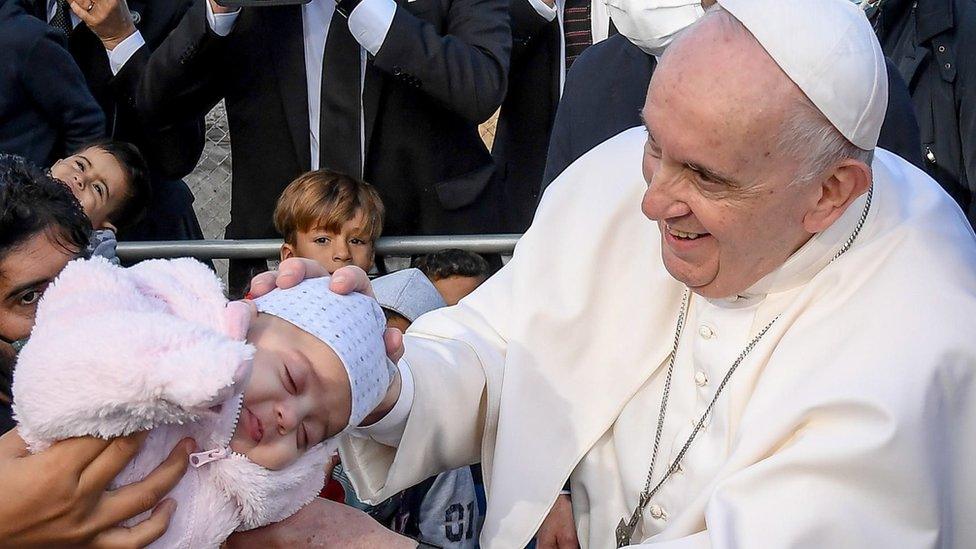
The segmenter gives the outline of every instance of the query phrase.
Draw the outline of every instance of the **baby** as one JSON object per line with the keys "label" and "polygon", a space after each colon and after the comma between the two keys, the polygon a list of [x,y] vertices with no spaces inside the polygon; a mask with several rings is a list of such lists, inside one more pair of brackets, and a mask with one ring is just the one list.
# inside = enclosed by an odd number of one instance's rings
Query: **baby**
{"label": "baby", "polygon": [[225,300],[219,282],[208,268],[191,259],[146,261],[126,270],[96,258],[71,262],[42,297],[31,339],[21,352],[13,380],[14,407],[20,433],[34,453],[61,439],[85,435],[108,438],[150,428],[150,433],[139,454],[114,481],[113,488],[144,478],[182,437],[192,436],[203,450],[191,455],[188,472],[169,496],[179,503],[168,530],[152,547],[217,547],[232,531],[256,528],[288,517],[314,498],[324,483],[324,467],[338,445],[337,436],[358,423],[384,398],[392,374],[383,346],[384,316],[376,301],[358,294],[341,296],[328,291],[329,278],[309,280],[290,290],[276,290],[250,304]]}

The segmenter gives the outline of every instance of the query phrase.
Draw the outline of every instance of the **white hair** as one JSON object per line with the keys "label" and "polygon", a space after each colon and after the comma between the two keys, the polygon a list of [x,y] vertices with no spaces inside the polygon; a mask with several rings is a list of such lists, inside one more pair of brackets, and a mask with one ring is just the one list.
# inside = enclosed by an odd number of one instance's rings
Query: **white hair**
{"label": "white hair", "polygon": [[791,107],[791,112],[783,124],[778,141],[779,152],[799,161],[795,177],[795,183],[800,184],[812,181],[822,175],[837,163],[850,158],[863,163],[870,167],[874,151],[862,149],[850,142],[813,104],[802,92]]}
{"label": "white hair", "polygon": [[[873,150],[864,150],[851,143],[823,114],[802,91],[797,88],[793,103],[776,139],[778,152],[799,161],[795,176],[794,185],[813,181],[839,162],[850,159],[862,162],[870,167],[873,157]],[[749,36],[753,41],[757,40],[743,24],[717,3],[707,9],[705,15],[691,27],[695,27],[709,17],[720,17],[730,30]]]}

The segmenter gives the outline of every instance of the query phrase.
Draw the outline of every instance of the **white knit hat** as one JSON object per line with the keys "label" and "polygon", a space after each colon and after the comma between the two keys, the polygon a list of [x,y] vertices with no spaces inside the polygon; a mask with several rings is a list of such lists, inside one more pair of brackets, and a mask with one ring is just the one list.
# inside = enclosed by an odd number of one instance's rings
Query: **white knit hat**
{"label": "white knit hat", "polygon": [[882,50],[870,24],[862,10],[848,0],[719,0],[719,4],[746,27],[778,65],[835,127],[854,145],[865,150],[875,149],[887,108],[888,91],[886,67]]}
{"label": "white knit hat", "polygon": [[317,337],[336,352],[347,372],[352,390],[350,425],[357,426],[381,401],[387,392],[393,371],[386,356],[383,335],[386,325],[384,314],[375,300],[362,294],[339,295],[329,289],[330,277],[307,279],[291,289],[277,289],[254,300],[258,311],[278,317]]}

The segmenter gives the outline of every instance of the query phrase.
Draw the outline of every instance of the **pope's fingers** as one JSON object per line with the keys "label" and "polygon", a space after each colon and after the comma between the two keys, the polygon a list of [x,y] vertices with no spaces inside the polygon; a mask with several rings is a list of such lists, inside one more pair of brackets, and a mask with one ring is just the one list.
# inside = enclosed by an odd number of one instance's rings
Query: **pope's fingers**
{"label": "pope's fingers", "polygon": [[292,257],[285,260],[280,263],[276,280],[277,287],[285,289],[295,286],[306,279],[328,276],[329,272],[319,263],[313,260],[305,258]]}
{"label": "pope's fingers", "polygon": [[89,546],[102,549],[115,549],[145,547],[161,537],[166,531],[177,506],[175,500],[167,499],[159,504],[153,511],[149,518],[130,528],[115,527],[105,531],[98,535]]}
{"label": "pope's fingers", "polygon": [[[82,490],[103,491],[110,481],[119,474],[137,453],[148,435],[148,431],[144,431],[106,441],[89,437],[83,437],[66,441],[57,445],[63,445],[67,443],[73,445],[75,465],[80,467],[79,485]],[[97,446],[94,441],[100,442],[104,444],[98,452],[93,454]],[[87,450],[87,454],[81,454]]]}
{"label": "pope's fingers", "polygon": [[19,458],[29,455],[26,443],[20,436],[16,428],[0,436],[0,459],[5,458]]}
{"label": "pope's fingers", "polygon": [[386,353],[389,359],[394,363],[398,362],[404,353],[403,335],[398,328],[387,328],[384,333],[384,341]]}
{"label": "pope's fingers", "polygon": [[375,297],[369,278],[365,271],[355,265],[351,265],[340,268],[333,273],[330,283],[330,288],[333,292],[344,295],[356,292]]}
{"label": "pope's fingers", "polygon": [[259,297],[268,293],[277,287],[276,286],[275,282],[278,276],[278,270],[273,270],[261,273],[253,277],[250,284],[250,288],[247,296],[248,298]]}
{"label": "pope's fingers", "polygon": [[189,454],[195,450],[195,443],[190,439],[184,439],[171,452],[167,459],[141,481],[125,486],[105,495],[93,514],[92,519],[99,528],[106,528],[154,508],[181,480],[187,468]]}

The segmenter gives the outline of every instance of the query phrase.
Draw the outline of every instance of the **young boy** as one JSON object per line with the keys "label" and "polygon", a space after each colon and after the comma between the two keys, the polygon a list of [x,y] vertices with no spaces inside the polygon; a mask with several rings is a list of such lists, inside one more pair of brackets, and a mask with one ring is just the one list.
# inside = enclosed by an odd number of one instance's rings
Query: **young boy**
{"label": "young boy", "polygon": [[456,304],[464,297],[471,293],[487,279],[490,273],[487,261],[480,255],[459,249],[448,249],[423,256],[417,262],[416,267],[424,272],[441,294],[449,307]]}
{"label": "young boy", "polygon": [[113,488],[143,479],[180,439],[191,435],[202,451],[190,455],[191,468],[169,496],[179,503],[166,534],[152,547],[216,547],[232,532],[283,520],[313,499],[322,485],[324,467],[339,444],[336,437],[359,423],[386,397],[392,374],[383,345],[384,318],[376,302],[362,295],[339,296],[328,290],[329,278],[309,280],[289,290],[275,290],[251,303],[237,302],[228,305],[216,276],[202,264],[190,259],[147,261],[125,270],[99,258],[71,262],[41,299],[31,339],[21,352],[13,383],[14,407],[20,433],[32,451],[41,451],[54,441],[85,435],[107,438],[150,429],[137,457],[115,479]]}
{"label": "young boy", "polygon": [[325,267],[330,274],[339,268],[348,265],[355,265],[368,272],[372,269],[375,257],[375,244],[382,231],[384,207],[378,193],[371,185],[348,176],[328,170],[317,170],[301,175],[286,187],[277,203],[274,215],[274,225],[284,240],[280,256],[282,260],[292,257],[301,257],[315,260]]}
{"label": "young boy", "polygon": [[73,155],[55,162],[50,171],[52,176],[65,184],[79,201],[94,230],[88,250],[88,255],[98,255],[117,263],[115,255],[116,234],[119,230],[132,226],[143,217],[152,191],[146,162],[136,147],[128,143],[116,141],[103,141],[91,144]]}

